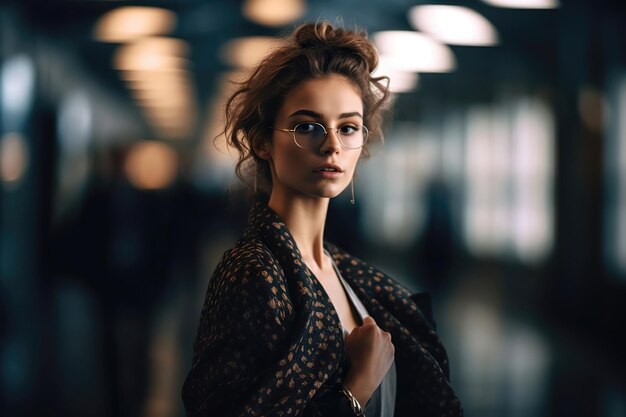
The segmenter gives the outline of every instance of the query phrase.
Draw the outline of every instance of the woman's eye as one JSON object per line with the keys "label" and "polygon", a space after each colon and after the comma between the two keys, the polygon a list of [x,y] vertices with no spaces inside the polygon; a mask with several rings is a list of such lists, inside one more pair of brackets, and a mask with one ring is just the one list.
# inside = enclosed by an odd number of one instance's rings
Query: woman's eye
{"label": "woman's eye", "polygon": [[315,132],[318,127],[316,124],[312,123],[301,123],[295,127],[295,131],[298,133],[311,133]]}
{"label": "woman's eye", "polygon": [[340,131],[342,135],[351,135],[357,132],[358,132],[359,128],[357,126],[349,125],[345,125],[340,128]]}

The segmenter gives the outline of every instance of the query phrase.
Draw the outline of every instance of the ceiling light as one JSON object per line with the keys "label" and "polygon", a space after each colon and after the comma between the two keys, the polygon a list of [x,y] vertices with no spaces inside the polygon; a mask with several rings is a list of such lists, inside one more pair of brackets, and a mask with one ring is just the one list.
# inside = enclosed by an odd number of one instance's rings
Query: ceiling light
{"label": "ceiling light", "polygon": [[154,103],[172,106],[181,105],[189,105],[192,100],[191,94],[189,88],[181,87],[183,88],[178,88],[173,86],[173,87],[142,89],[135,89],[131,90],[131,95],[138,101],[142,103]]}
{"label": "ceiling light", "polygon": [[414,72],[401,71],[394,68],[389,63],[385,56],[381,56],[378,65],[371,76],[377,77],[384,76],[389,77],[389,90],[393,93],[403,93],[412,91],[416,89],[418,81],[418,74]]}
{"label": "ceiling light", "polygon": [[485,18],[475,11],[466,7],[446,5],[423,5],[412,7],[409,11],[409,20],[413,27],[444,43],[456,45],[490,46],[498,43],[498,35],[494,26]]}
{"label": "ceiling light", "polygon": [[224,44],[220,52],[222,61],[232,66],[240,68],[250,68],[255,66],[265,58],[273,49],[277,47],[280,41],[276,38],[270,37],[244,37],[231,40]]}
{"label": "ceiling light", "polygon": [[125,164],[125,172],[130,182],[136,187],[142,189],[161,189],[171,184],[175,177],[178,165],[178,159],[176,153],[167,145],[153,141],[144,141],[133,146],[129,152]]}
{"label": "ceiling light", "polygon": [[[189,88],[190,82],[188,75],[184,72],[176,73],[171,73],[156,71],[144,71],[145,76],[144,77],[127,80],[126,84],[129,89],[152,89],[183,88]],[[151,73],[157,73],[159,76],[151,76]]]}
{"label": "ceiling light", "polygon": [[124,70],[120,72],[120,78],[128,82],[142,81],[148,79],[158,79],[164,77],[181,77],[188,76],[189,71],[181,68],[164,68],[162,69],[149,71],[143,70]]}
{"label": "ceiling light", "polygon": [[389,73],[390,80],[389,89],[392,93],[402,93],[414,91],[417,87],[418,81],[418,74],[413,72],[397,71],[393,71]]}
{"label": "ceiling light", "polygon": [[157,37],[153,38],[147,38],[128,44],[121,46],[115,54],[114,64],[117,69],[124,70],[159,70],[182,69],[186,66],[187,62],[184,58],[188,53],[188,47],[186,43],[181,40],[170,38]]}
{"label": "ceiling light", "polygon": [[286,25],[302,17],[305,11],[305,5],[303,0],[247,0],[242,7],[242,11],[245,16],[252,21],[263,25],[273,27]]}
{"label": "ceiling light", "polygon": [[549,9],[561,7],[558,0],[482,0],[483,2],[493,6],[499,7],[510,8],[533,9]]}
{"label": "ceiling light", "polygon": [[456,67],[456,60],[454,55],[450,48],[443,44],[421,33],[410,31],[383,31],[374,34],[373,39],[380,54],[391,68],[402,71],[417,72],[448,72],[453,71]]}
{"label": "ceiling light", "polygon": [[127,42],[144,36],[161,35],[172,33],[176,24],[176,16],[174,12],[162,8],[148,7],[129,6],[117,8],[107,13],[98,20],[94,29],[94,37],[98,40],[106,42]]}
{"label": "ceiling light", "polygon": [[186,123],[193,118],[193,113],[189,107],[172,107],[150,106],[142,106],[144,114],[152,119],[159,119],[172,121],[176,121],[182,123]]}
{"label": "ceiling light", "polygon": [[169,56],[150,55],[132,56],[127,55],[122,58],[116,59],[116,68],[122,70],[161,70],[167,68],[179,68],[187,65],[187,61],[183,59]]}
{"label": "ceiling light", "polygon": [[167,101],[169,95],[173,94],[190,96],[190,92],[191,88],[188,83],[174,82],[169,82],[165,81],[161,84],[156,84],[152,83],[148,84],[140,84],[134,83],[128,86],[133,94],[142,95],[150,95],[162,97]]}
{"label": "ceiling light", "polygon": [[186,42],[182,40],[168,37],[148,37],[120,47],[120,51],[124,49],[125,53],[143,55],[147,54],[154,55],[172,56],[179,57],[186,57],[189,52],[189,48]]}

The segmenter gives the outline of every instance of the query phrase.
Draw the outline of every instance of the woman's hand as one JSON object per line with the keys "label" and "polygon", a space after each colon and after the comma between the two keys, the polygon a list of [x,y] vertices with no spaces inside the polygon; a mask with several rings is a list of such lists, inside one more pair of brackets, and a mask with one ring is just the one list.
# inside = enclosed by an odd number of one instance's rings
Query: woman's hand
{"label": "woman's hand", "polygon": [[391,339],[391,334],[378,327],[374,319],[368,316],[363,320],[363,324],[355,329],[345,338],[345,351],[351,365],[350,369],[343,383],[346,387],[356,398],[363,408],[390,368],[394,358],[395,349]]}

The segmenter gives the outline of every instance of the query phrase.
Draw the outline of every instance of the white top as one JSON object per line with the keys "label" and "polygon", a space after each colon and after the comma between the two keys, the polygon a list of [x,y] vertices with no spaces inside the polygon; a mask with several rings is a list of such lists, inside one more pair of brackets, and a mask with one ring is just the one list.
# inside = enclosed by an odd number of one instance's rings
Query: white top
{"label": "white top", "polygon": [[[394,360],[389,370],[379,385],[363,408],[364,414],[368,417],[393,417],[394,413],[396,392],[396,369]],[[359,314],[361,321],[369,315],[364,306],[352,289],[342,276],[334,261],[333,266],[347,294],[349,299]],[[349,333],[347,329],[343,327],[344,340]]]}

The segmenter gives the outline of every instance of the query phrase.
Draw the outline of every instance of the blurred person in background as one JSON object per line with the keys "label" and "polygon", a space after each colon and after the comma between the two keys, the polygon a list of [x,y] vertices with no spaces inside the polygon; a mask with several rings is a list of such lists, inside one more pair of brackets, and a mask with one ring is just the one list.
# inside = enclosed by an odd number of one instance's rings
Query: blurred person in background
{"label": "blurred person in background", "polygon": [[[65,415],[80,415],[90,402],[107,404],[106,399],[110,399],[110,410],[100,411],[100,415],[141,416],[151,395],[152,365],[157,335],[171,309],[168,303],[175,303],[180,292],[189,285],[188,277],[195,276],[195,250],[199,227],[194,209],[199,204],[181,178],[165,189],[145,190],[135,188],[124,174],[125,163],[128,158],[129,146],[120,146],[98,155],[98,169],[91,180],[91,187],[77,215],[57,230],[53,236],[53,269],[60,299],[72,303],[73,309],[63,309],[55,329],[59,346],[56,368],[61,376],[54,381],[56,412]],[[62,332],[67,327],[78,326],[71,321],[78,315],[82,317],[90,331],[87,335]],[[72,397],[88,379],[97,388],[78,399]],[[79,359],[73,348],[78,340],[82,340]],[[89,343],[84,341],[96,340],[101,342]]]}
{"label": "blurred person in background", "polygon": [[462,416],[461,404],[449,384],[447,353],[435,332],[427,294],[417,294],[375,268],[323,240],[329,201],[350,186],[354,203],[353,177],[360,156],[369,156],[365,144],[381,138],[382,112],[389,94],[384,77],[371,77],[378,60],[377,52],[364,33],[342,29],[324,21],[301,25],[251,73],[227,102],[225,136],[239,152],[237,175],[254,189],[256,196],[244,237],[224,255],[209,282],[196,337],[192,367],[181,391],[188,416],[298,415],[313,416]]}

